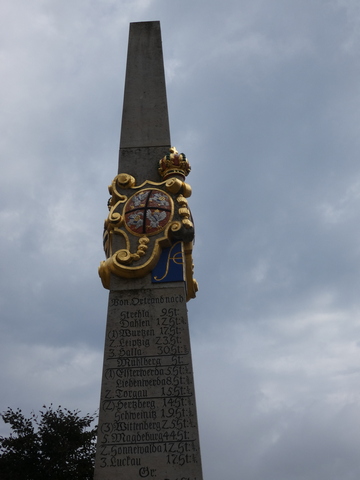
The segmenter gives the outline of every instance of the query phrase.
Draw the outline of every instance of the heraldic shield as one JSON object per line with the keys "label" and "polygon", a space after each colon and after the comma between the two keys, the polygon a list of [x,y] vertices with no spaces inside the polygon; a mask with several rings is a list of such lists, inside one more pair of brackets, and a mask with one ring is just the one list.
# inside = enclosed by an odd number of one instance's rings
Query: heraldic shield
{"label": "heraldic shield", "polygon": [[170,153],[160,160],[159,173],[164,178],[162,182],[146,181],[137,187],[135,177],[124,173],[117,175],[109,187],[111,197],[108,204],[109,213],[104,226],[104,248],[107,260],[100,263],[99,274],[105,288],[110,288],[110,274],[126,278],[140,278],[151,272],[152,283],[160,283],[178,281],[186,281],[187,299],[194,298],[197,290],[197,283],[193,278],[193,269],[192,252],[194,237],[194,227],[187,201],[191,194],[191,187],[183,181],[190,170],[190,166],[184,154],[180,154],[172,147]]}

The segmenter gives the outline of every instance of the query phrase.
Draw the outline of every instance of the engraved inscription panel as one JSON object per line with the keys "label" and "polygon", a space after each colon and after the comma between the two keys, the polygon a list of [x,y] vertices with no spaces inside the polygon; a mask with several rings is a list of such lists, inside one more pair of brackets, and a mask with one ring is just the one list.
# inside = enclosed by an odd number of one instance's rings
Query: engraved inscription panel
{"label": "engraved inscription panel", "polygon": [[161,480],[202,480],[195,398],[185,294],[184,288],[170,288],[110,292],[106,336],[103,378],[99,418],[98,445],[94,480],[136,480],[145,478]]}

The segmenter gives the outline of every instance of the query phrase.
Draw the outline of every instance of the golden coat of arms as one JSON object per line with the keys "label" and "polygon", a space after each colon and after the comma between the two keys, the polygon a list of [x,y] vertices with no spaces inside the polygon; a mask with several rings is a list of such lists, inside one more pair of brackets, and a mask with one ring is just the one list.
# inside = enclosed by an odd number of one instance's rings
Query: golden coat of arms
{"label": "golden coat of arms", "polygon": [[123,172],[116,176],[109,188],[111,196],[108,204],[109,213],[104,226],[104,248],[107,260],[100,263],[99,274],[105,288],[110,288],[110,274],[126,278],[139,278],[151,273],[152,283],[180,281],[186,281],[187,299],[194,298],[197,290],[197,283],[193,278],[193,269],[192,252],[194,237],[194,227],[187,201],[191,194],[191,187],[184,181],[191,169],[185,154],[179,154],[173,146],[168,154],[159,161],[159,173],[162,178],[161,182],[146,181],[140,185],[136,185],[136,178]]}

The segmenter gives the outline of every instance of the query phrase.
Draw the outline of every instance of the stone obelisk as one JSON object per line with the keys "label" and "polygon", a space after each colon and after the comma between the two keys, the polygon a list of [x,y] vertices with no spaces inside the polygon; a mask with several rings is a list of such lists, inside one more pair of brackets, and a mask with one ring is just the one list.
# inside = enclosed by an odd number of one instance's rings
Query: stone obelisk
{"label": "stone obelisk", "polygon": [[160,480],[202,480],[200,451],[186,301],[194,297],[198,286],[193,278],[192,252],[194,229],[187,199],[191,194],[191,187],[184,181],[191,168],[186,156],[170,146],[170,139],[160,26],[159,22],[143,22],[130,24],[118,174],[110,186],[109,212],[104,229],[104,247],[107,260],[101,263],[99,273],[104,287],[110,289],[106,332],[94,480],[137,480],[146,478]]}

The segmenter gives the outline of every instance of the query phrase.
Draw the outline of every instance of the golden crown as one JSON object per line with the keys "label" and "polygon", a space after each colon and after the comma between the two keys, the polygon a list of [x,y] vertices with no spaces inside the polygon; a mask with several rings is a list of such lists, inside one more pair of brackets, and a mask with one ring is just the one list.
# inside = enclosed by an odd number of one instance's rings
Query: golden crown
{"label": "golden crown", "polygon": [[179,154],[175,147],[171,147],[169,151],[170,153],[164,156],[159,162],[159,166],[158,171],[161,176],[164,180],[170,177],[175,176],[185,180],[185,177],[190,173],[191,167],[184,153]]}

